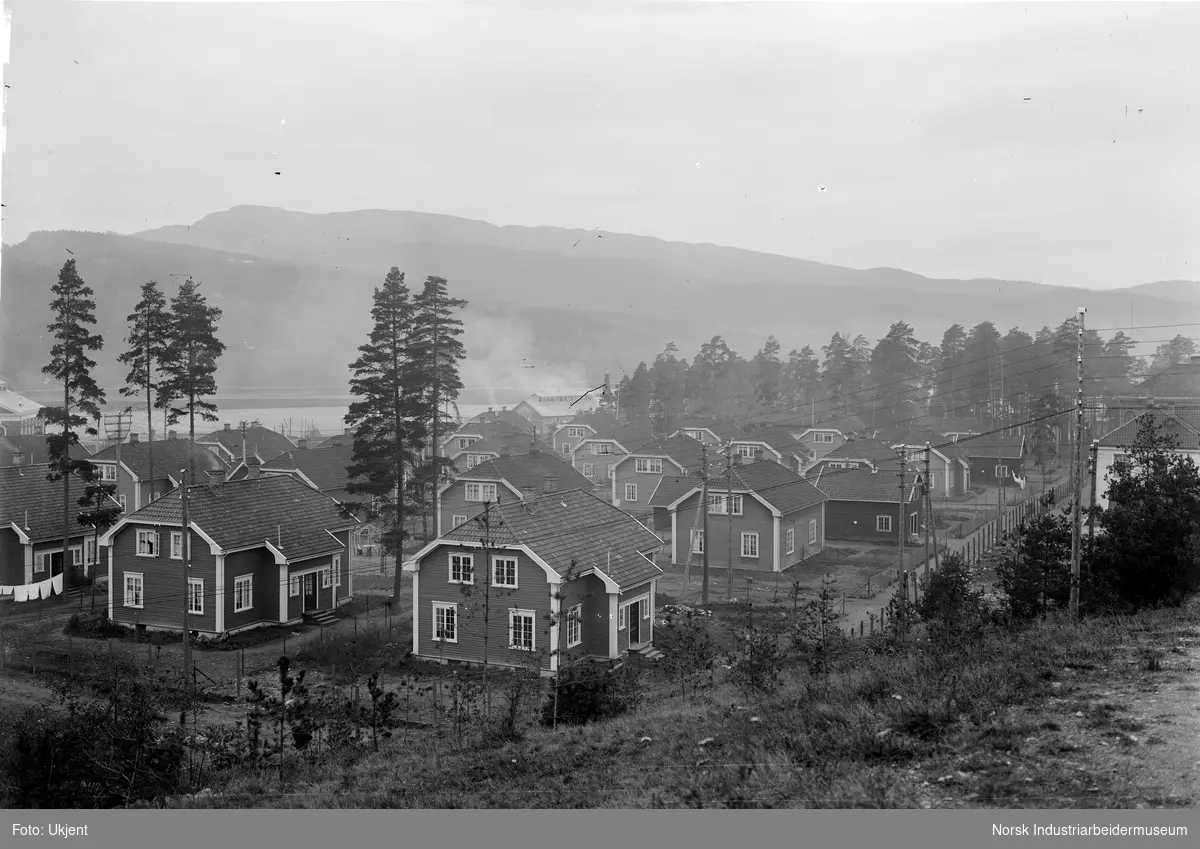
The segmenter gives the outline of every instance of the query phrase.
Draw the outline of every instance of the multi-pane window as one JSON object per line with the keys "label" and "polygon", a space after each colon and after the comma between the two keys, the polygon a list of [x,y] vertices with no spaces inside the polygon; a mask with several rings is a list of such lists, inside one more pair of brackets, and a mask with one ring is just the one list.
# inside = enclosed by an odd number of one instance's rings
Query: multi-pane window
{"label": "multi-pane window", "polygon": [[333,585],[336,587],[340,587],[342,582],[341,579],[342,575],[341,564],[341,555],[335,555],[333,559]]}
{"label": "multi-pane window", "polygon": [[876,515],[876,530],[880,532],[890,532],[892,528],[891,516],[887,515]]}
{"label": "multi-pane window", "polygon": [[816,544],[817,540],[817,522],[815,519],[809,521],[808,532],[808,541],[810,545]]}
{"label": "multi-pane window", "polygon": [[40,552],[35,554],[34,559],[34,573],[40,573],[45,572],[46,568],[46,553]]}
{"label": "multi-pane window", "polygon": [[433,640],[457,643],[457,605],[452,603],[433,602]]}
{"label": "multi-pane window", "polygon": [[788,528],[785,532],[785,553],[790,554],[794,553],[795,547],[795,532],[794,528]]}
{"label": "multi-pane window", "polygon": [[741,535],[741,553],[743,557],[756,558],[759,556],[759,535],[755,532],[743,532]]}
{"label": "multi-pane window", "polygon": [[289,579],[289,596],[296,597],[300,595],[300,585],[301,581],[299,576],[291,576]]}
{"label": "multi-pane window", "polygon": [[753,445],[739,444],[736,449],[738,456],[749,459],[753,459],[755,455],[756,447]]}
{"label": "multi-pane window", "polygon": [[85,540],[85,559],[88,564],[94,564],[96,561],[96,556],[97,552],[95,538]]}
{"label": "multi-pane window", "polygon": [[534,633],[535,615],[533,611],[512,609],[510,613],[510,649],[533,651],[535,646]]}
{"label": "multi-pane window", "polygon": [[722,494],[709,495],[709,513],[725,515],[728,512],[727,507],[727,503],[732,506],[732,515],[743,515],[743,495],[737,495],[730,496]]}
{"label": "multi-pane window", "polygon": [[636,502],[638,499],[637,488],[637,484],[626,484],[624,488],[624,500],[632,502]]}
{"label": "multi-pane window", "polygon": [[235,579],[234,586],[234,612],[243,612],[252,609],[252,595],[253,575],[246,575]]}
{"label": "multi-pane window", "polygon": [[106,464],[101,466],[102,472],[102,480],[106,482],[117,481],[117,470],[115,465]]}
{"label": "multi-pane window", "polygon": [[593,456],[598,456],[600,453],[600,449],[601,447],[599,443],[591,442],[588,447],[589,453]]}
{"label": "multi-pane window", "polygon": [[143,575],[138,573],[125,573],[124,580],[124,606],[140,608],[143,606]]}
{"label": "multi-pane window", "polygon": [[813,435],[813,441],[817,443],[834,443],[834,434],[830,432],[815,432]]}
{"label": "multi-pane window", "polygon": [[571,607],[568,611],[567,620],[567,642],[568,648],[576,646],[582,642],[581,636],[582,604]]}
{"label": "multi-pane window", "polygon": [[83,551],[81,547],[75,547],[71,549],[73,565],[78,566],[82,565],[83,561]]}
{"label": "multi-pane window", "polygon": [[691,529],[691,553],[703,553],[704,549],[704,531],[697,529]]}
{"label": "multi-pane window", "polygon": [[496,501],[497,495],[497,485],[494,483],[467,483],[465,486],[465,495],[467,501],[480,502],[492,502]]}
{"label": "multi-pane window", "polygon": [[455,528],[463,524],[467,521],[467,515],[452,515],[451,520],[451,527]]}
{"label": "multi-pane window", "polygon": [[582,463],[582,472],[584,476],[590,479],[594,479],[594,464],[590,463]]}
{"label": "multi-pane window", "polygon": [[568,442],[563,442],[561,448],[563,454],[568,456],[571,452],[571,444]]}
{"label": "multi-pane window", "polygon": [[997,465],[994,471],[996,478],[1007,478],[1009,475],[1009,470],[1007,465]]}
{"label": "multi-pane window", "polygon": [[449,557],[450,561],[450,582],[455,583],[469,584],[473,583],[473,556],[466,554],[456,554],[452,553]]}
{"label": "multi-pane window", "polygon": [[517,562],[516,558],[495,557],[493,561],[493,586],[500,587],[517,588]]}
{"label": "multi-pane window", "polygon": [[204,612],[204,604],[203,579],[188,579],[188,613],[202,615]]}
{"label": "multi-pane window", "polygon": [[585,430],[581,427],[569,427],[567,430],[567,436],[570,438],[575,438],[582,439],[585,435]]}
{"label": "multi-pane window", "polygon": [[635,461],[635,469],[636,473],[640,473],[661,474],[663,470],[663,462],[661,458],[637,458]]}
{"label": "multi-pane window", "polygon": [[468,469],[474,468],[480,461],[480,456],[475,454],[466,454],[466,465]]}
{"label": "multi-pane window", "polygon": [[322,588],[330,588],[332,585],[331,569],[321,569],[322,583]]}
{"label": "multi-pane window", "polygon": [[702,440],[704,435],[703,430],[695,429],[684,430],[684,434],[696,440]]}
{"label": "multi-pane window", "polygon": [[136,540],[136,554],[140,556],[145,556],[152,557],[157,555],[159,548],[159,534],[151,530],[138,530]]}
{"label": "multi-pane window", "polygon": [[919,513],[913,512],[910,516],[910,533],[917,534],[919,530]]}
{"label": "multi-pane window", "polygon": [[182,543],[183,537],[182,531],[172,531],[170,535],[171,546],[170,555],[170,559],[182,559],[183,555],[182,551],[183,547]]}

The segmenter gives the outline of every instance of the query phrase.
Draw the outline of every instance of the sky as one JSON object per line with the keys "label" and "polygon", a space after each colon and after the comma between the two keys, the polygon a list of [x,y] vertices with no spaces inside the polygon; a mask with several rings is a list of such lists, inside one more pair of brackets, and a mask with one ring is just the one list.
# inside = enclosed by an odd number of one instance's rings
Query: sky
{"label": "sky", "polygon": [[189,222],[236,205],[257,204],[310,212],[381,208],[441,213],[505,224],[578,227],[740,247],[858,268],[892,266],[934,277],[991,277],[1098,288],[1198,277],[1195,233],[1200,232],[1200,77],[1196,70],[1200,4],[1030,4],[582,3],[142,3],[9,0],[12,17],[0,238],[12,245],[36,230],[73,229],[126,232]]}

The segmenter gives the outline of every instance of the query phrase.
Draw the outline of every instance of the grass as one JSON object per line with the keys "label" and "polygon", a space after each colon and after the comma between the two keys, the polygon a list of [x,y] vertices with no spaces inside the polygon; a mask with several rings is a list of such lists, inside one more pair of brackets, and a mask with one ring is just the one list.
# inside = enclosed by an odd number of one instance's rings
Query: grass
{"label": "grass", "polygon": [[[478,728],[461,742],[423,729],[386,742],[381,751],[344,752],[299,770],[282,793],[271,774],[236,770],[220,775],[218,796],[176,801],[183,807],[517,808],[770,807],[872,808],[919,807],[1103,808],[1128,806],[1148,794],[1127,771],[1092,768],[1090,758],[1128,748],[1145,725],[1124,715],[1129,705],[1094,697],[1120,676],[1142,676],[1129,635],[1135,627],[1162,635],[1197,617],[1195,605],[1186,610],[1149,612],[1134,618],[1042,621],[1020,632],[993,631],[958,652],[938,651],[916,633],[908,639],[881,637],[846,642],[838,669],[829,676],[814,678],[798,668],[787,668],[775,693],[740,693],[723,669],[712,684],[685,698],[658,670],[645,676],[646,697],[639,712],[587,726],[549,730],[528,722],[517,739],[504,739]],[[1190,800],[1163,793],[1160,803],[1181,806]]]}

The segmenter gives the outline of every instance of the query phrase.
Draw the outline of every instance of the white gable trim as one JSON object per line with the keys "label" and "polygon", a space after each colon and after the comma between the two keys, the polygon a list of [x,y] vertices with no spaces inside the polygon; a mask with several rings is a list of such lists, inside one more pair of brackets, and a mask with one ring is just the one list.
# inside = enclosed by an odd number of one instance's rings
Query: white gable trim
{"label": "white gable trim", "polygon": [[11,529],[16,533],[21,543],[25,545],[31,544],[31,539],[15,521],[10,524]]}
{"label": "white gable trim", "polygon": [[599,578],[604,584],[608,593],[618,593],[620,589],[619,585],[602,571],[597,568],[590,568],[580,573],[578,577],[585,577],[589,575],[594,575]]}
{"label": "white gable trim", "polygon": [[[735,495],[748,495],[760,503],[776,518],[781,517],[782,513],[765,499],[753,490],[735,487],[731,493]],[[682,502],[698,492],[702,492],[702,487],[696,487],[668,505],[668,510],[675,512]],[[709,495],[729,495],[729,490],[722,488],[709,488]]]}
{"label": "white gable trim", "polygon": [[[440,546],[456,546],[477,549],[481,549],[485,547],[482,542],[448,540],[439,538],[426,545],[411,558],[402,564],[402,571],[417,574],[420,562],[430,553]],[[523,553],[543,569],[548,583],[559,586],[563,581],[562,576],[528,546],[523,544],[510,545],[504,544],[493,544],[487,547],[494,551],[517,551]]]}
{"label": "white gable trim", "polygon": [[289,561],[282,551],[268,540],[264,540],[264,543],[269,552],[274,556],[275,563],[278,565],[287,565]]}

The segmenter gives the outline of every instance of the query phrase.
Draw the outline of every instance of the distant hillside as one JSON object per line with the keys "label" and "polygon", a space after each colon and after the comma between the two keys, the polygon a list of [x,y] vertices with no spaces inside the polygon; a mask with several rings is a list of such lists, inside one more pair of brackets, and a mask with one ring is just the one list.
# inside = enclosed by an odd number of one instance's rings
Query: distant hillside
{"label": "distant hillside", "polygon": [[931,279],[893,268],[857,270],[725,247],[664,242],[653,238],[547,227],[503,227],[454,217],[410,212],[366,211],[316,215],[259,207],[237,207],[186,226],[167,227],[129,236],[67,232],[35,233],[19,245],[5,248],[0,313],[0,370],[17,384],[39,382],[47,348],[48,290],[70,248],[86,281],[98,292],[100,329],[108,343],[100,357],[101,379],[114,387],[124,374],[115,362],[141,282],[157,278],[172,293],[172,282],[191,274],[226,312],[220,334],[229,347],[218,378],[224,392],[267,386],[344,393],[349,364],[368,331],[370,294],[393,264],[404,270],[413,289],[430,273],[447,277],[453,292],[472,302],[466,316],[468,356],[464,377],[469,386],[505,388],[582,384],[648,361],[672,339],[690,357],[706,338],[718,333],[746,357],[773,333],[787,350],[809,344],[818,350],[837,328],[876,339],[898,318],[913,324],[919,337],[936,345],[947,326],[993,320],[1003,331],[1016,325],[1032,333],[1045,324],[1054,326],[1086,303],[1091,327],[1127,326],[1132,305],[1136,325],[1200,321],[1200,312],[1184,281],[1100,293],[1019,281]]}

